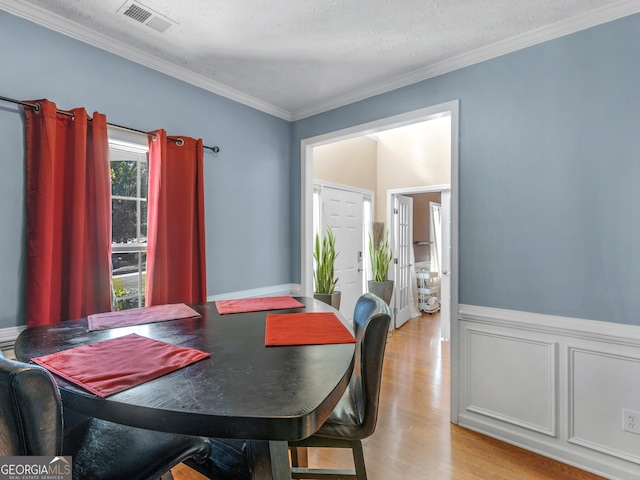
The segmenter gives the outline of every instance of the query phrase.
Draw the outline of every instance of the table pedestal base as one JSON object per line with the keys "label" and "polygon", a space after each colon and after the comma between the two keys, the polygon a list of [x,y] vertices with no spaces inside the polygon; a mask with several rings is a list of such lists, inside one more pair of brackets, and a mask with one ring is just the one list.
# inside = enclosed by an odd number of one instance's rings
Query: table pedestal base
{"label": "table pedestal base", "polygon": [[219,439],[211,439],[213,450],[211,458],[205,464],[199,464],[191,459],[184,462],[191,468],[210,478],[218,480],[230,479],[255,480],[291,480],[288,452],[288,443],[284,441],[250,441]]}
{"label": "table pedestal base", "polygon": [[247,452],[252,471],[252,480],[291,480],[291,476],[288,453],[288,443],[285,441],[247,441]]}

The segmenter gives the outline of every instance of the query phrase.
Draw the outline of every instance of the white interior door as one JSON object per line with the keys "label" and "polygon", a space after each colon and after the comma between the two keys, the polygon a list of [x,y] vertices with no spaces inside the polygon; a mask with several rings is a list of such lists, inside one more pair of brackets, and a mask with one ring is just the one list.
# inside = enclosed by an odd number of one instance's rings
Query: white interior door
{"label": "white interior door", "polygon": [[451,190],[443,190],[441,193],[441,235],[440,250],[441,288],[440,298],[441,308],[440,312],[441,322],[441,338],[448,341],[451,337],[450,327],[451,321],[451,221]]}
{"label": "white interior door", "polygon": [[393,302],[394,308],[394,324],[396,329],[408,321],[411,315],[410,298],[412,294],[410,269],[411,265],[411,252],[413,248],[412,242],[413,234],[413,198],[394,194],[394,224],[392,230],[392,245],[394,253],[394,298]]}
{"label": "white interior door", "polygon": [[336,290],[341,292],[340,312],[352,322],[356,301],[363,292],[363,194],[356,192],[325,186],[321,187],[321,230],[324,230],[325,226],[330,226],[336,238],[336,249],[338,253],[335,265],[335,274],[338,279]]}

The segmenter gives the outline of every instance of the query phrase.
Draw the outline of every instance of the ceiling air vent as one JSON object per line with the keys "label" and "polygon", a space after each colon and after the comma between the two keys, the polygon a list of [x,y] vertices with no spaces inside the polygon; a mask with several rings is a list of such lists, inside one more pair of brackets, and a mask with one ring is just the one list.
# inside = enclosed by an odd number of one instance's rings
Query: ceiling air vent
{"label": "ceiling air vent", "polygon": [[147,26],[161,33],[163,33],[177,23],[169,18],[160,14],[149,8],[137,2],[129,0],[124,3],[116,13],[121,14]]}

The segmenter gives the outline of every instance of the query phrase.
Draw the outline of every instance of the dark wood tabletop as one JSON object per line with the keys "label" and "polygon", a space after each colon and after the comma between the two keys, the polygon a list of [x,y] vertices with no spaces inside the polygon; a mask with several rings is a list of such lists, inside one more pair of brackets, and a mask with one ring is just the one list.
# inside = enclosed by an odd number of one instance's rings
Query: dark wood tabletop
{"label": "dark wood tabletop", "polygon": [[16,358],[26,363],[35,357],[132,333],[170,343],[209,352],[212,357],[106,398],[100,398],[56,376],[64,406],[80,413],[127,425],[162,431],[215,437],[278,441],[298,440],[310,436],[322,425],[345,391],[353,368],[354,344],[264,347],[266,313],[289,313],[305,311],[333,311],[345,323],[344,318],[329,306],[310,298],[296,298],[305,304],[306,308],[219,315],[214,303],[189,305],[201,314],[201,318],[184,319],[97,331],[88,331],[86,319],[67,321],[58,324],[27,329],[20,334],[15,345]]}

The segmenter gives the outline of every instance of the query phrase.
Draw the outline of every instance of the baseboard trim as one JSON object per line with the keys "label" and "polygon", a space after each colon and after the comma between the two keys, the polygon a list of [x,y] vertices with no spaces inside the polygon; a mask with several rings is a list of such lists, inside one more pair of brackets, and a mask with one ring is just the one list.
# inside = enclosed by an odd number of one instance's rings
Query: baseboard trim
{"label": "baseboard trim", "polygon": [[278,285],[253,289],[231,292],[213,295],[208,296],[207,300],[210,301],[246,298],[271,296],[290,295],[299,295],[301,289],[299,284],[284,284]]}
{"label": "baseboard trim", "polygon": [[9,327],[0,329],[0,350],[4,351],[8,351],[13,349],[15,341],[21,332],[26,329],[26,326],[16,326],[14,327]]}
{"label": "baseboard trim", "polygon": [[612,480],[627,480],[638,479],[637,466],[622,467],[606,458],[601,458],[591,450],[580,451],[576,449],[555,444],[551,445],[532,436],[522,434],[483,420],[477,416],[461,413],[459,416],[460,424],[458,425],[468,429],[538,454]]}

